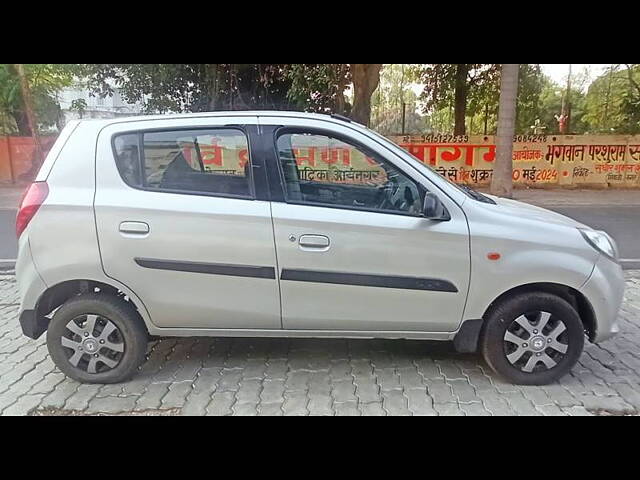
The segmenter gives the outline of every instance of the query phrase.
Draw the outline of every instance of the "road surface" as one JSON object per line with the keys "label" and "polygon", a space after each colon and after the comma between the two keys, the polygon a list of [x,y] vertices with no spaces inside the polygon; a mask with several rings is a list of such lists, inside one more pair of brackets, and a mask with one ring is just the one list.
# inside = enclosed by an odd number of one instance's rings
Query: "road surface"
{"label": "road surface", "polygon": [[[623,262],[625,269],[640,268],[640,242],[638,238],[640,234],[640,206],[633,206],[611,205],[606,206],[586,205],[578,206],[546,206],[548,208],[573,218],[582,223],[607,232],[615,239],[619,246],[621,259],[632,260]],[[0,261],[15,259],[17,251],[17,243],[15,237],[15,210],[0,210]]]}
{"label": "road surface", "polygon": [[572,218],[582,223],[599,230],[604,230],[612,236],[618,245],[624,269],[640,269],[640,242],[637,238],[640,234],[640,206],[600,206],[590,205],[583,206],[548,207],[548,208]]}
{"label": "road surface", "polygon": [[15,235],[15,222],[16,210],[6,210],[0,209],[0,265],[6,260],[11,260],[16,258],[17,250],[17,243]]}

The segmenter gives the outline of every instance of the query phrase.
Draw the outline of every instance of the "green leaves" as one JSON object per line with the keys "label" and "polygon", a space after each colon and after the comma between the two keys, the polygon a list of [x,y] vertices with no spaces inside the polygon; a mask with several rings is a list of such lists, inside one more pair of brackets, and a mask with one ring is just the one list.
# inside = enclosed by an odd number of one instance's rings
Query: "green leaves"
{"label": "green leaves", "polygon": [[254,108],[264,108],[281,109],[289,106],[286,96],[291,82],[284,73],[285,65],[281,64],[83,64],[76,71],[84,80],[85,85],[96,95],[105,96],[112,94],[116,86],[125,100],[130,103],[142,103],[145,111],[161,113],[218,110],[238,110]]}
{"label": "green leaves", "polygon": [[385,135],[397,135],[402,133],[403,103],[406,104],[404,115],[404,134],[426,134],[426,128],[425,118],[418,113],[418,96],[415,90],[417,86],[416,83],[419,79],[419,65],[413,64],[385,64],[381,72],[379,86],[372,98],[372,111],[371,122],[372,128]]}
{"label": "green leaves", "polygon": [[[69,65],[59,64],[25,64],[24,69],[34,101],[36,114],[40,128],[51,126],[57,123],[60,118],[60,108],[56,97],[60,90],[72,84],[73,74]],[[26,135],[24,117],[24,108],[18,75],[12,64],[0,64],[0,116],[4,133]]]}
{"label": "green leaves", "polygon": [[288,64],[284,70],[284,74],[291,84],[286,96],[294,105],[303,110],[311,112],[349,114],[350,106],[344,96],[345,87],[351,82],[351,72],[348,64]]}
{"label": "green leaves", "polygon": [[[27,64],[25,70],[33,96],[40,127],[45,128],[58,122],[61,114],[57,96],[62,89],[78,81],[95,96],[106,97],[118,89],[125,102],[141,104],[145,112],[190,112],[216,110],[289,109],[352,115],[352,71],[349,64]],[[444,132],[453,132],[457,109],[464,108],[463,122],[458,114],[458,125],[464,122],[468,134],[483,134],[486,122],[488,134],[495,132],[500,84],[500,64],[386,64],[381,73],[380,85],[371,98],[373,126],[385,132],[398,133],[402,125],[402,102],[406,103],[405,122],[406,131],[425,133],[431,128]],[[571,127],[572,133],[640,133],[640,65],[616,65],[599,77],[586,89],[587,76],[573,73],[571,95],[572,116]],[[557,132],[556,115],[560,113],[565,87],[554,83],[543,75],[538,64],[520,64],[516,133],[529,133],[538,118],[548,134]],[[18,133],[24,121],[21,93],[16,73],[10,64],[0,64],[0,126],[6,133]],[[72,104],[72,110],[84,113],[86,106]]]}
{"label": "green leaves", "polygon": [[640,65],[613,65],[591,84],[586,95],[584,110],[584,120],[586,127],[590,133],[609,133],[632,134],[640,133]]}
{"label": "green leaves", "polygon": [[[419,78],[425,86],[419,98],[424,102],[423,112],[429,116],[431,124],[440,131],[449,132],[453,130],[453,121],[455,117],[455,110],[461,108],[465,109],[468,134],[483,134],[486,121],[488,134],[495,132],[500,88],[500,64],[426,64],[417,66]],[[540,97],[546,81],[538,64],[520,64],[518,86],[517,119],[516,132],[527,133],[540,113]],[[460,69],[465,73],[466,82],[456,84],[456,76]],[[465,101],[456,103],[456,91],[461,88],[460,96]]]}
{"label": "green leaves", "polygon": [[425,86],[420,98],[425,102],[425,113],[435,110],[448,107],[453,104],[455,93],[456,75],[459,68],[463,67],[466,71],[466,84],[468,99],[467,107],[473,115],[486,102],[489,97],[495,97],[496,101],[499,93],[499,82],[500,64],[423,64],[419,70],[419,78]]}

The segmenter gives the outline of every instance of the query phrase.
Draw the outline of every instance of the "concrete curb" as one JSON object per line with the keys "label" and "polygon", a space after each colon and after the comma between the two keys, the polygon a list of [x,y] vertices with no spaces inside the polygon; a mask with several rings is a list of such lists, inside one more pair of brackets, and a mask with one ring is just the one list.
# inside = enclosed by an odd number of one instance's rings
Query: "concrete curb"
{"label": "concrete curb", "polygon": [[620,263],[624,271],[625,270],[633,270],[640,269],[640,261],[632,260],[620,260]]}
{"label": "concrete curb", "polygon": [[16,260],[6,259],[0,259],[0,273],[11,273],[15,270]]}

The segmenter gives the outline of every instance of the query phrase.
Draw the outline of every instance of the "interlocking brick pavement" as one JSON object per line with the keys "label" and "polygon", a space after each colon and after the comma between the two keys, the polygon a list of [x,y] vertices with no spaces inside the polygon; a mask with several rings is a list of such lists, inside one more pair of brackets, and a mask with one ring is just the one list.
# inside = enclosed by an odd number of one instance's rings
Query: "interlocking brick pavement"
{"label": "interlocking brick pavement", "polygon": [[0,271],[0,415],[100,414],[173,415],[533,415],[565,416],[637,414],[640,410],[640,271],[626,271],[627,287],[621,313],[621,331],[619,335],[599,345],[588,344],[579,362],[570,374],[554,384],[541,387],[514,386],[495,376],[478,355],[456,354],[449,343],[389,340],[247,339],[210,338],[164,339],[150,343],[147,361],[131,381],[118,385],[82,385],[66,377],[54,366],[47,353],[44,336],[35,342],[22,335],[18,321],[18,296],[13,274]]}

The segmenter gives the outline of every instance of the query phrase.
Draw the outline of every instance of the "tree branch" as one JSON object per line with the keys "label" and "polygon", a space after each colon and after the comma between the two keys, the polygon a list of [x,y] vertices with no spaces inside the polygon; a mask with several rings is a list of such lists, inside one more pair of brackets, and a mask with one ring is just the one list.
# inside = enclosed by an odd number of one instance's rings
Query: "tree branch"
{"label": "tree branch", "polygon": [[631,84],[636,90],[637,91],[639,96],[640,96],[640,86],[635,80],[633,77],[633,72],[631,66],[628,64],[624,64],[627,68],[627,75],[628,79]]}

